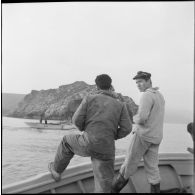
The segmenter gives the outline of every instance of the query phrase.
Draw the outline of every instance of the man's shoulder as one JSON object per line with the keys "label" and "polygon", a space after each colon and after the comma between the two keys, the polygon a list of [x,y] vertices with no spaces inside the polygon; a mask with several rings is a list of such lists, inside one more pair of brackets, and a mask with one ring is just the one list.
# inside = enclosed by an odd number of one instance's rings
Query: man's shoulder
{"label": "man's shoulder", "polygon": [[89,100],[87,101],[91,101],[95,99],[104,100],[105,100],[105,97],[108,101],[112,102],[115,102],[117,104],[121,105],[121,106],[125,103],[121,101],[120,98],[110,95],[106,95],[101,93],[97,94],[99,93],[95,94],[90,94],[85,97]]}
{"label": "man's shoulder", "polygon": [[91,101],[95,99],[101,99],[102,97],[102,95],[97,93],[95,94],[89,94],[85,96],[85,98],[87,101]]}
{"label": "man's shoulder", "polygon": [[89,94],[87,94],[85,98],[88,99],[92,99],[100,96],[100,94],[96,93],[91,94],[90,92]]}
{"label": "man's shoulder", "polygon": [[158,90],[152,90],[154,91],[150,90],[147,90],[143,92],[142,96],[152,96],[159,95],[163,96],[162,93]]}
{"label": "man's shoulder", "polygon": [[[152,101],[150,100],[157,101],[155,100],[159,99],[163,102],[165,102],[164,96],[162,94],[159,90],[157,91],[154,93],[153,93],[149,91],[142,92],[144,93],[142,94],[141,99],[144,101]],[[160,98],[155,98],[158,97]]]}
{"label": "man's shoulder", "polygon": [[148,90],[144,91],[141,95],[141,99],[142,98],[152,97],[153,95],[154,94],[149,91]]}

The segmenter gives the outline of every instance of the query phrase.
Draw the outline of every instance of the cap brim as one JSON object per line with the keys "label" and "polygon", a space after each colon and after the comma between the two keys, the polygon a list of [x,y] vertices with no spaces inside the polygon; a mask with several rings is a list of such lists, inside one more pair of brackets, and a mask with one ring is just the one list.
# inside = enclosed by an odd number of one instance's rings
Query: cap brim
{"label": "cap brim", "polygon": [[138,76],[138,75],[134,77],[133,80],[139,79],[143,78],[142,79],[146,77],[142,76]]}
{"label": "cap brim", "polygon": [[133,79],[133,80],[140,79],[150,79],[150,76],[140,75],[136,75]]}

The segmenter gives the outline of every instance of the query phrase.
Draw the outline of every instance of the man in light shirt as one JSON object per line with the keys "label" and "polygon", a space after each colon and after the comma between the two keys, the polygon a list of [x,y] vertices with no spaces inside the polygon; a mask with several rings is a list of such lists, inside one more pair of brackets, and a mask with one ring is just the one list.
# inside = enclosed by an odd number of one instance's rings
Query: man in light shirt
{"label": "man in light shirt", "polygon": [[135,127],[131,134],[131,141],[126,158],[112,186],[112,192],[115,193],[120,192],[122,189],[128,182],[130,176],[134,175],[137,169],[139,162],[143,157],[144,161],[144,165],[147,176],[148,181],[151,185],[151,193],[160,193],[160,175],[158,165],[158,154],[159,146],[161,142],[163,135],[163,129],[164,113],[165,101],[162,94],[159,92],[157,87],[154,88],[152,87],[151,74],[146,72],[139,71],[133,79],[137,81],[136,82],[138,89],[143,93],[140,99],[140,102],[138,112],[133,118],[134,124],[135,122]]}

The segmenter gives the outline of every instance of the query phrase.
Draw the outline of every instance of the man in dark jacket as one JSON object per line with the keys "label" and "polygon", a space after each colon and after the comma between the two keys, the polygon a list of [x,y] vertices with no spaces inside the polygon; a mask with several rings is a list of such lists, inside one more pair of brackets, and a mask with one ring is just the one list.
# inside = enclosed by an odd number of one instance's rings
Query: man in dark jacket
{"label": "man in dark jacket", "polygon": [[[193,125],[194,127],[193,122],[192,122],[188,124],[187,127],[187,131],[191,136],[194,143],[194,130]],[[194,149],[190,147],[187,148],[187,149],[190,153],[194,154]]]}
{"label": "man in dark jacket", "polygon": [[56,181],[60,180],[61,174],[66,168],[74,155],[75,154],[85,157],[91,157],[93,169],[95,185],[95,192],[111,192],[111,187],[114,174],[115,145],[114,140],[119,139],[124,137],[130,133],[132,129],[132,124],[128,114],[127,109],[124,103],[118,100],[110,89],[112,80],[108,75],[104,74],[97,76],[95,80],[98,91],[96,95],[89,95],[85,98],[83,100],[73,116],[73,122],[83,134],[75,134],[65,135],[62,140],[58,148],[55,158],[54,162],[49,163],[49,169],[53,177]]}

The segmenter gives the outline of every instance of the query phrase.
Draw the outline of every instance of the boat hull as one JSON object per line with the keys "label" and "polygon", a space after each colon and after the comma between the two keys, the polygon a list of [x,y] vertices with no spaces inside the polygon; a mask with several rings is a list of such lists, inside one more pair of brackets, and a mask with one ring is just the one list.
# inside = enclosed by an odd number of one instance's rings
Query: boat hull
{"label": "boat hull", "polygon": [[44,129],[59,130],[68,130],[75,129],[77,128],[73,125],[63,124],[58,124],[50,123],[46,124],[42,123],[28,122],[25,123],[32,128],[40,129]]}
{"label": "boat hull", "polygon": [[[86,193],[93,192],[94,188],[94,183],[93,170],[90,162],[76,166],[72,166],[63,172],[61,181],[55,182],[52,178],[50,173],[48,172],[36,176],[21,182],[10,184],[12,185],[3,186],[3,193],[7,194],[18,193],[56,193]],[[194,163],[193,162],[193,155],[189,154],[173,153],[175,154],[159,154],[159,166],[161,178],[161,190],[178,189],[189,188],[192,192],[193,186],[193,179],[194,175],[193,170]],[[130,193],[150,193],[150,185],[148,184],[144,168],[144,164],[142,159],[138,165],[138,169],[135,175],[131,176],[128,183],[121,192]],[[115,172],[118,172],[124,160],[124,156],[116,157],[115,164]]]}

